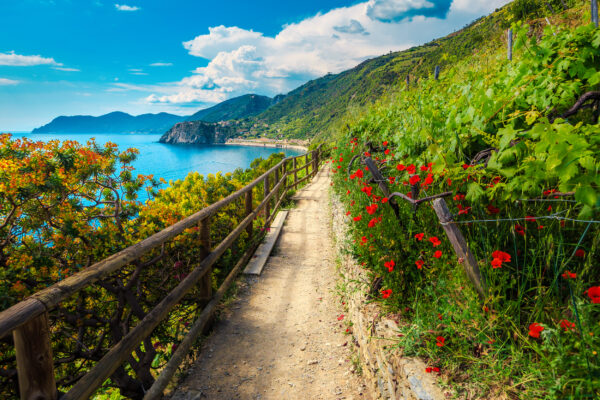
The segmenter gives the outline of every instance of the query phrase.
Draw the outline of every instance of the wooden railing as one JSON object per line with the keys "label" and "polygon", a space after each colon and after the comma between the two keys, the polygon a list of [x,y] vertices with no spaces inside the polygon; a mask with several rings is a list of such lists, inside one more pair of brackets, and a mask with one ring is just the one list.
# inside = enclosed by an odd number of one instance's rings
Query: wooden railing
{"label": "wooden railing", "polygon": [[[35,294],[0,313],[0,339],[12,332],[17,364],[20,399],[52,400],[58,398],[53,365],[49,312],[71,296],[108,276],[179,235],[187,229],[198,226],[200,231],[200,245],[202,249],[202,261],[170,292],[150,311],[84,375],[74,383],[70,390],[59,398],[66,400],[89,398],[129,358],[134,350],[149,337],[155,328],[168,317],[169,313],[196,284],[210,275],[211,268],[223,253],[230,249],[242,232],[246,231],[250,237],[257,237],[263,233],[253,231],[253,222],[263,210],[265,222],[265,228],[269,226],[290,189],[297,189],[299,184],[316,175],[322,158],[322,147],[300,156],[286,158],[251,183],[240,190],[132,246],[125,249]],[[144,399],[156,399],[161,397],[163,392],[197,337],[203,331],[220,301],[241,268],[246,264],[258,244],[258,239],[243,255],[204,308],[154,383],[145,393]],[[241,197],[245,198],[245,217],[212,251],[210,244],[210,218],[223,208]],[[253,189],[262,183],[265,195],[257,207],[253,208]],[[298,180],[298,172],[304,170],[306,175]],[[305,164],[299,167],[297,160],[304,158]],[[292,169],[287,168],[291,162]]]}

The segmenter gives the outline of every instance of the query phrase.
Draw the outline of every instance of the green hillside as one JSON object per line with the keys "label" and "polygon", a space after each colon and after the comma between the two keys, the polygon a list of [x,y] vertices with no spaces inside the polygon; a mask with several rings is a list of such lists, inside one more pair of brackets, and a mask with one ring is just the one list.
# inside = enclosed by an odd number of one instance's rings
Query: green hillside
{"label": "green hillside", "polygon": [[268,97],[254,94],[247,94],[224,101],[212,107],[201,110],[190,116],[185,120],[192,121],[217,122],[222,121],[242,119],[254,116],[264,111],[273,104],[274,100]]}
{"label": "green hillside", "polygon": [[294,138],[311,138],[321,133],[325,133],[340,125],[349,108],[370,104],[392,89],[406,84],[406,75],[410,73],[412,82],[417,77],[427,76],[433,73],[433,68],[439,64],[443,70],[445,65],[453,63],[470,55],[484,43],[500,36],[503,29],[508,26],[508,14],[504,9],[489,16],[479,19],[463,29],[444,38],[438,39],[424,45],[370,59],[351,69],[338,74],[330,74],[311,81],[292,91],[279,103],[271,107],[257,117],[259,121],[269,125],[262,133],[272,137],[278,135]]}

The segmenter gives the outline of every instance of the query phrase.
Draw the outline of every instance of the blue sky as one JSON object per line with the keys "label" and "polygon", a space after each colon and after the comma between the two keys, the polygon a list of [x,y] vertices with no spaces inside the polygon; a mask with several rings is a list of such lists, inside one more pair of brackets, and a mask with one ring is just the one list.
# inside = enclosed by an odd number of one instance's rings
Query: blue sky
{"label": "blue sky", "polygon": [[270,95],[285,93],[307,81],[330,72],[336,73],[352,67],[365,59],[417,45],[451,32],[504,4],[509,0],[373,0],[361,1],[325,0],[282,1],[262,0],[247,1],[167,0],[21,0],[0,2],[3,32],[0,36],[0,131],[26,131],[46,123],[58,115],[98,115],[117,110],[135,114],[164,111],[185,115],[232,97],[247,93]]}

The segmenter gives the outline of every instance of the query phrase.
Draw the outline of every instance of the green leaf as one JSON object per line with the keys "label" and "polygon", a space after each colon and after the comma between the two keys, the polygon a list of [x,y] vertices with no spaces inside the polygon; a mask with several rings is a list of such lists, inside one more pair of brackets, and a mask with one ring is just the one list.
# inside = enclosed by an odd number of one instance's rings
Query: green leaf
{"label": "green leaf", "polygon": [[585,186],[577,189],[575,194],[575,198],[582,203],[590,207],[594,207],[598,205],[598,194],[593,188],[588,186]]}

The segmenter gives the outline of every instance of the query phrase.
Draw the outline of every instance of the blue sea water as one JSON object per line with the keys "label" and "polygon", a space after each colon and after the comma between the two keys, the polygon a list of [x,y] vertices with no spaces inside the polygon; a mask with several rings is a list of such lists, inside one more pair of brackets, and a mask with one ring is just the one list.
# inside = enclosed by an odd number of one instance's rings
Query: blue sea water
{"label": "blue sea water", "polygon": [[298,150],[274,148],[227,145],[177,145],[157,143],[161,135],[137,134],[44,134],[14,133],[14,137],[27,137],[34,141],[67,140],[74,140],[84,143],[93,136],[98,144],[103,144],[109,141],[118,145],[120,150],[128,148],[137,148],[139,152],[138,159],[132,164],[135,168],[134,174],[154,175],[157,179],[161,177],[168,181],[182,179],[189,173],[197,171],[205,176],[211,173],[224,172],[232,172],[237,168],[248,168],[253,160],[259,157],[266,158],[271,154],[283,152],[290,156],[301,154]]}

